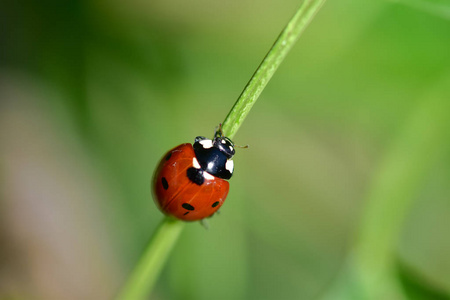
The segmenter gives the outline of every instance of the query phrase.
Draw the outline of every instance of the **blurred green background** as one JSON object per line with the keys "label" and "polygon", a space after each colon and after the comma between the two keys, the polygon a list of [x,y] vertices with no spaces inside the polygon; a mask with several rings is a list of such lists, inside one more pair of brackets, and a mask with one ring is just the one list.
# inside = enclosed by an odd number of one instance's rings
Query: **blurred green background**
{"label": "blurred green background", "polygon": [[[368,1],[346,0],[327,2],[273,78],[233,141],[251,148],[237,151],[230,193],[221,213],[210,220],[209,231],[196,223],[188,223],[155,288],[150,299],[450,299],[450,5],[448,1]],[[0,299],[110,299],[117,293],[163,216],[152,202],[149,183],[155,166],[164,152],[199,135],[211,136],[282,29],[299,5],[299,1],[204,1],[107,1],[5,0],[0,11]]]}

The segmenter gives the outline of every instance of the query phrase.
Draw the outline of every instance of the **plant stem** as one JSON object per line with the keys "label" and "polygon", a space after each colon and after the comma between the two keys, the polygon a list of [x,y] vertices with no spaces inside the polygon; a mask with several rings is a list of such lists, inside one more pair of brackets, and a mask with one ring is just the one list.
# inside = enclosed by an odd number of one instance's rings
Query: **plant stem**
{"label": "plant stem", "polygon": [[[230,138],[233,138],[239,128],[266,85],[308,24],[312,19],[325,0],[305,0],[294,16],[288,23],[277,39],[252,77],[224,121],[222,129],[225,135]],[[133,300],[144,299],[150,292],[170,252],[184,227],[184,222],[170,218],[165,218],[157,229],[146,250],[117,298],[117,300]]]}
{"label": "plant stem", "polygon": [[269,81],[277,69],[300,36],[315,15],[326,0],[305,0],[296,13],[283,30],[249,81],[238,99],[224,121],[222,128],[224,135],[232,139],[248,114],[254,104]]}
{"label": "plant stem", "polygon": [[166,217],[161,223],[155,232],[137,265],[129,277],[128,280],[117,297],[116,300],[128,300],[145,299],[151,290],[165,262],[177,240],[185,224],[184,222],[174,219],[170,217]]}

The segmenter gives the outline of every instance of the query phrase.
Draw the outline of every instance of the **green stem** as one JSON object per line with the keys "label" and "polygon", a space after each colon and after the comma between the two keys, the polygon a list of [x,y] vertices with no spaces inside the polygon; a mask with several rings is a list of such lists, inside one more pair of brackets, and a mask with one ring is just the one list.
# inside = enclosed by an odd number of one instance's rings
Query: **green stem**
{"label": "green stem", "polygon": [[307,26],[326,0],[305,0],[296,13],[283,30],[255,72],[224,121],[222,128],[224,135],[232,139],[248,114],[254,104],[269,81],[277,69]]}
{"label": "green stem", "polygon": [[166,217],[161,223],[154,234],[133,272],[132,272],[122,290],[116,299],[119,300],[129,300],[146,299],[155,283],[162,268],[186,223],[169,217]]}
{"label": "green stem", "polygon": [[[325,0],[305,0],[296,13],[281,33],[250,80],[223,123],[222,129],[226,137],[233,138],[239,128],[252,107],[267,84],[277,69],[306,27],[312,19]],[[143,255],[116,300],[133,300],[144,299],[150,292],[170,252],[178,238],[184,226],[183,221],[165,218],[155,233]]]}

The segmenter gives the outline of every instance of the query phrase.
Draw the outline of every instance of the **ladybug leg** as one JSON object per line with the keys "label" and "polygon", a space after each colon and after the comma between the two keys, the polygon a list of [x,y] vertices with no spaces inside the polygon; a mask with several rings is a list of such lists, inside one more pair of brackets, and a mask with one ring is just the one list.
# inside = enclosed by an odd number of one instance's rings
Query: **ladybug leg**
{"label": "ladybug leg", "polygon": [[196,137],[194,142],[197,143],[201,141],[206,139],[207,138],[202,136],[198,136]]}
{"label": "ladybug leg", "polygon": [[214,138],[215,137],[223,137],[222,124],[223,123],[219,123],[218,127],[215,128]]}
{"label": "ladybug leg", "polygon": [[200,223],[207,231],[209,228],[209,222],[205,219],[201,219],[200,222]]}

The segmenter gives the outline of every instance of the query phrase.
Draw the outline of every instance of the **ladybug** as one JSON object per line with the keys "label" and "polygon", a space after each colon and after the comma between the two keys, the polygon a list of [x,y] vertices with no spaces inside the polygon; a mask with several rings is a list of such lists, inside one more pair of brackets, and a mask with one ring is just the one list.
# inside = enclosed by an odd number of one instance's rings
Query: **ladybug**
{"label": "ladybug", "polygon": [[229,138],[223,136],[220,129],[212,140],[201,136],[196,137],[193,145],[189,143],[182,144],[167,152],[161,160],[154,174],[152,185],[155,202],[164,214],[186,221],[197,221],[211,216],[223,205],[229,190],[228,180],[233,176],[234,164],[232,158],[235,153],[234,144]]}

